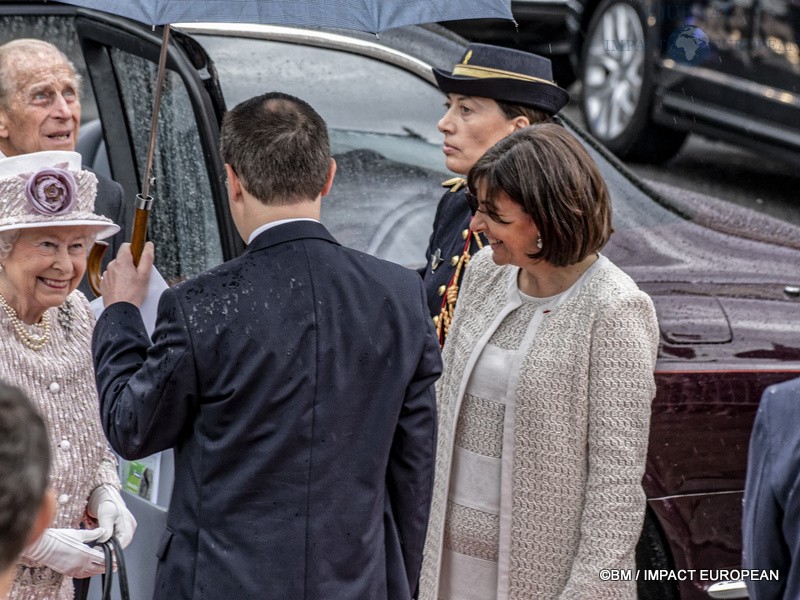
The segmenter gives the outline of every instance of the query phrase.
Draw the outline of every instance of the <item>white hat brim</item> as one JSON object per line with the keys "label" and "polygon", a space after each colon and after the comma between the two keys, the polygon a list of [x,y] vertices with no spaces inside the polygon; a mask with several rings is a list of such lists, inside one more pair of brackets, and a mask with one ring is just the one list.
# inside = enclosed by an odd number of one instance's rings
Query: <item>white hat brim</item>
{"label": "white hat brim", "polygon": [[101,229],[96,234],[96,240],[101,240],[112,236],[120,231],[120,227],[113,223],[87,219],[77,219],[75,220],[57,220],[12,224],[4,225],[0,226],[0,232],[25,229],[56,227],[75,226],[88,226]]}

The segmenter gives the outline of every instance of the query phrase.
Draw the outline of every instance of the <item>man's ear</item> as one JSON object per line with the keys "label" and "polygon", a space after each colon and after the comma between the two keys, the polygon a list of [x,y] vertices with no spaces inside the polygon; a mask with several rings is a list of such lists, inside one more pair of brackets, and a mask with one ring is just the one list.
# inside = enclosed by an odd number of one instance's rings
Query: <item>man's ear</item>
{"label": "man's ear", "polygon": [[27,546],[38,540],[46,528],[48,528],[56,514],[56,502],[55,495],[52,488],[48,487],[43,497],[33,526],[30,532],[26,546]]}
{"label": "man's ear", "polygon": [[337,167],[335,159],[331,158],[327,176],[325,184],[321,192],[321,197],[326,196],[329,192],[332,186],[334,180]]}
{"label": "man's ear", "polygon": [[230,164],[225,163],[225,166],[229,196],[231,203],[241,197],[242,188],[241,183],[235,171]]}

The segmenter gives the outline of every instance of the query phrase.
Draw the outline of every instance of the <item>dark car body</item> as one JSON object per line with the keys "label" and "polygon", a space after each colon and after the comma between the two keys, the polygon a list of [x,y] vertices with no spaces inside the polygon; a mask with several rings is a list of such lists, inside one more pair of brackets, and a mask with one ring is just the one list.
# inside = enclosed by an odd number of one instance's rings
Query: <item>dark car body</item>
{"label": "dark car body", "polygon": [[[639,581],[640,598],[741,597],[742,586],[723,596],[729,570],[740,566],[741,506],[749,434],[762,390],[768,385],[800,375],[800,229],[711,198],[666,186],[650,187],[628,171],[596,141],[568,123],[598,163],[612,194],[615,233],[604,252],[654,298],[661,331],[645,488],[649,507],[636,562],[642,572],[663,569],[695,570],[696,575],[677,581],[659,577]],[[435,87],[430,66],[451,64],[463,52],[464,40],[430,27],[383,33],[379,39],[361,34],[263,26],[257,25],[178,25],[171,47],[155,164],[155,206],[149,232],[157,247],[156,263],[169,281],[191,276],[241,253],[243,245],[231,221],[220,159],[217,152],[220,118],[226,108],[254,94],[274,89],[302,96],[318,109],[330,124],[332,145],[339,167],[332,194],[324,201],[323,221],[341,242],[409,266],[421,265],[444,173],[439,134],[435,129],[444,98]],[[97,12],[35,0],[0,4],[0,42],[19,36],[55,38],[87,76],[84,107],[90,122],[84,125],[79,143],[85,162],[114,175],[133,202],[144,166],[160,34],[147,27]],[[126,495],[141,523],[131,552],[143,563],[153,559],[159,532],[148,504]],[[146,597],[150,586],[143,566],[134,598]]]}
{"label": "dark car body", "polygon": [[[520,32],[498,27],[491,29],[455,27],[473,40],[515,46],[554,57],[561,74],[560,84],[567,85],[575,75],[582,83],[581,105],[589,131],[620,156],[632,161],[662,161],[677,153],[687,132],[699,133],[769,153],[784,160],[798,161],[800,155],[800,5],[792,0],[748,0],[733,2],[714,0],[571,0],[555,4],[550,0],[543,2],[512,2]],[[614,9],[624,6],[631,23],[620,28],[610,23],[621,19],[622,12]],[[608,127],[604,121],[615,118],[613,111],[623,112],[621,127]],[[634,62],[639,62],[627,77],[617,75]],[[608,23],[602,23],[604,14],[611,16]],[[630,94],[620,88],[631,85]]]}
{"label": "dark car body", "polygon": [[553,73],[556,82],[564,88],[575,82],[575,70],[571,60],[575,38],[575,33],[578,29],[583,0],[512,0],[511,5],[514,23],[497,19],[476,19],[444,22],[444,26],[469,40],[521,49],[549,57],[553,63]]}

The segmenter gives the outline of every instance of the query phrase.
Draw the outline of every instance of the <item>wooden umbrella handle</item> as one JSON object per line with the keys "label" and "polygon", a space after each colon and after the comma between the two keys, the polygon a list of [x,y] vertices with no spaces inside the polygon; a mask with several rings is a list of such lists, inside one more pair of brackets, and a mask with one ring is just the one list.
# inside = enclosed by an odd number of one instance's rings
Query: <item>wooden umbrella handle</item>
{"label": "wooden umbrella handle", "polygon": [[150,212],[149,208],[136,208],[134,216],[133,227],[131,238],[131,249],[134,265],[138,266],[144,247],[146,241],[148,217]]}
{"label": "wooden umbrella handle", "polygon": [[102,258],[109,245],[106,241],[96,241],[90,251],[87,262],[87,276],[88,282],[92,291],[96,297],[100,297],[99,285],[101,277],[101,267]]}
{"label": "wooden umbrella handle", "polygon": [[[143,198],[137,194],[138,205],[135,210],[131,238],[131,249],[134,265],[138,266],[146,242],[147,224],[153,201],[152,197]],[[101,262],[103,256],[109,245],[106,241],[96,241],[91,250],[87,262],[87,278],[91,289],[95,296],[100,297],[99,283],[101,279],[102,267]]]}

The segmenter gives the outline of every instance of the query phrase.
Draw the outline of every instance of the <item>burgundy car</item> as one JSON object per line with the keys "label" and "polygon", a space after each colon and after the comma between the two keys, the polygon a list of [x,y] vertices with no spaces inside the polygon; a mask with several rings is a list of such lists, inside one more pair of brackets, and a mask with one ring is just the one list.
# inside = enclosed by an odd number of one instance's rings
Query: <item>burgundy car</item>
{"label": "burgundy car", "polygon": [[[615,233],[604,253],[632,276],[654,299],[662,332],[645,487],[648,500],[647,518],[637,553],[640,599],[745,598],[739,577],[741,505],[750,430],[762,390],[768,385],[800,375],[800,229],[703,195],[638,179],[590,137],[566,123],[586,145],[605,176],[613,197]],[[403,29],[382,34],[379,39],[365,34],[249,25],[177,25],[170,53],[155,162],[154,209],[149,230],[157,248],[157,265],[169,280],[192,276],[243,251],[229,214],[222,167],[217,152],[220,117],[227,107],[268,89],[292,93],[309,101],[329,123],[338,169],[333,191],[323,202],[323,221],[343,243],[410,266],[422,265],[441,183],[446,178],[437,124],[444,99],[434,84],[430,66],[450,67],[461,55],[465,40],[437,27]],[[112,174],[134,200],[145,160],[160,32],[117,17],[40,0],[0,3],[0,43],[19,36],[56,40],[84,74],[84,119],[79,146],[87,165]],[[168,452],[147,462],[150,478],[146,493],[135,487],[126,497],[140,524],[128,556],[129,568],[137,573],[133,598],[150,598],[156,547],[172,487],[171,456]]]}

